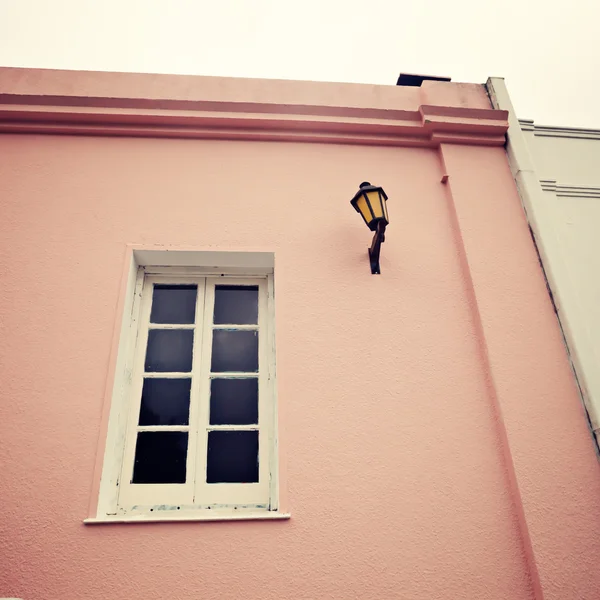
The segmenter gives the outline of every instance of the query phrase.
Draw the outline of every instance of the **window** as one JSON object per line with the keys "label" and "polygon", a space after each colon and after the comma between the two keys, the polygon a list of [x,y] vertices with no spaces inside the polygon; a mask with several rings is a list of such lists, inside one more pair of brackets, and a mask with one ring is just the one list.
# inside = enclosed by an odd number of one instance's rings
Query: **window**
{"label": "window", "polygon": [[[249,277],[242,274],[203,274],[201,269],[152,268],[140,266],[136,270],[130,321],[121,334],[121,346],[125,345],[125,376],[121,386],[116,381],[108,435],[98,513],[98,519],[114,516],[114,520],[140,520],[146,517],[161,519],[225,515],[233,512],[238,517],[277,510],[274,362],[273,299],[271,274]],[[112,477],[106,461],[114,464]]]}

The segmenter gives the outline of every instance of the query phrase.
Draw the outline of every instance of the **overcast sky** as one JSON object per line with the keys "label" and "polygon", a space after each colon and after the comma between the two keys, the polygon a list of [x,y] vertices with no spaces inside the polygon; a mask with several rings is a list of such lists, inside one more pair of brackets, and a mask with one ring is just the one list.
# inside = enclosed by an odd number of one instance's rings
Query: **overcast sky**
{"label": "overcast sky", "polygon": [[488,76],[504,77],[519,117],[534,119],[536,123],[600,128],[600,53],[599,42],[600,0],[503,0],[494,2],[478,0],[255,0],[0,0],[0,66],[147,72],[356,82],[394,85],[400,72],[451,76],[453,81],[484,82]]}

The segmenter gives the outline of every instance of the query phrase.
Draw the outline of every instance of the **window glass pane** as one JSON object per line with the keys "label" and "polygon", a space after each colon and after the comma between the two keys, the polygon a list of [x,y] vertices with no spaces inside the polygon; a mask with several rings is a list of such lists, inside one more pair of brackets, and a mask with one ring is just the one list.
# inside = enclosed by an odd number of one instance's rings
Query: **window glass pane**
{"label": "window glass pane", "polygon": [[258,423],[258,378],[238,379],[229,379],[219,378],[211,380],[210,413],[210,424],[228,424],[232,425],[254,424]]}
{"label": "window glass pane", "polygon": [[207,475],[207,483],[251,483],[258,482],[258,431],[209,431],[208,436]]}
{"label": "window glass pane", "polygon": [[160,324],[192,324],[195,320],[195,311],[197,292],[197,285],[162,285],[154,284],[150,322]]}
{"label": "window glass pane", "polygon": [[139,425],[187,425],[189,420],[189,411],[191,378],[174,379],[152,378],[144,378],[139,419]]}
{"label": "window glass pane", "polygon": [[145,362],[145,371],[150,372],[190,372],[192,365],[192,355],[193,329],[185,330],[178,329],[174,330],[149,330],[148,343]]}
{"label": "window glass pane", "polygon": [[132,483],[145,484],[186,483],[186,468],[188,433],[169,431],[165,432],[139,432],[136,447]]}
{"label": "window glass pane", "polygon": [[214,324],[257,324],[258,320],[258,286],[248,286],[216,285],[215,290]]}
{"label": "window glass pane", "polygon": [[250,331],[220,330],[214,329],[213,334],[211,372],[258,372],[258,331]]}

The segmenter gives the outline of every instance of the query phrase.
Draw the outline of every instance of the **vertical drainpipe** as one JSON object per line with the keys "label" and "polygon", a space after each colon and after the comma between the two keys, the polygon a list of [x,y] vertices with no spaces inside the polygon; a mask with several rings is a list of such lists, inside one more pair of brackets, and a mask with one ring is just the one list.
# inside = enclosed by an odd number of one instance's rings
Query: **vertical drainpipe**
{"label": "vertical drainpipe", "polygon": [[486,86],[493,108],[507,110],[509,114],[509,128],[507,134],[506,150],[511,171],[527,218],[533,241],[537,251],[541,266],[562,334],[567,354],[592,435],[597,455],[600,459],[600,411],[589,389],[577,350],[577,345],[570,322],[575,316],[561,310],[564,291],[558,286],[552,263],[549,259],[546,245],[540,231],[541,216],[536,210],[536,206],[542,206],[544,193],[534,166],[527,144],[508,94],[504,79],[500,78],[488,78]]}

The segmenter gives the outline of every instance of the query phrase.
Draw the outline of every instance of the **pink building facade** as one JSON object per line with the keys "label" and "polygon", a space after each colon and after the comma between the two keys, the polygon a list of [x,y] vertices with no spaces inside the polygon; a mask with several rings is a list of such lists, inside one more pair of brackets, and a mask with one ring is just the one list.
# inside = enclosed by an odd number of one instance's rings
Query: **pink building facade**
{"label": "pink building facade", "polygon": [[[290,599],[594,599],[600,596],[600,471],[585,416],[504,149],[507,112],[492,109],[484,86],[435,81],[408,87],[35,70],[0,68],[1,364],[2,497],[0,594],[29,600]],[[204,479],[188,498],[179,483],[135,488],[136,471],[126,477],[130,432],[157,433],[130,417],[136,379],[139,340],[170,328],[145,308],[140,274],[204,290],[205,308],[196,303],[196,325],[178,325],[199,335],[199,320],[209,315],[205,331],[258,332],[260,416],[235,432],[258,431],[260,466],[253,484],[217,485],[236,498],[223,500]],[[366,250],[372,236],[348,202],[365,179],[386,189],[390,220],[382,250],[380,275],[371,275]],[[225,330],[217,324],[217,295],[231,290],[215,278],[239,277],[258,294],[258,317]],[[202,474],[211,469],[191,407],[188,422],[162,431],[195,436]],[[196,403],[201,416],[206,397],[199,382]],[[194,363],[211,383],[215,368]]]}

